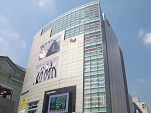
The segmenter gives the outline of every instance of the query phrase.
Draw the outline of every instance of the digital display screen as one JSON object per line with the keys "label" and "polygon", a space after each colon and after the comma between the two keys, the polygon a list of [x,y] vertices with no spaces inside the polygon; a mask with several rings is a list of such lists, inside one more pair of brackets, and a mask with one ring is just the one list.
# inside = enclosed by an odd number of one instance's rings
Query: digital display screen
{"label": "digital display screen", "polygon": [[48,112],[46,113],[67,113],[68,111],[69,97],[69,93],[62,93],[64,94],[59,94],[50,96],[49,99],[48,108]]}

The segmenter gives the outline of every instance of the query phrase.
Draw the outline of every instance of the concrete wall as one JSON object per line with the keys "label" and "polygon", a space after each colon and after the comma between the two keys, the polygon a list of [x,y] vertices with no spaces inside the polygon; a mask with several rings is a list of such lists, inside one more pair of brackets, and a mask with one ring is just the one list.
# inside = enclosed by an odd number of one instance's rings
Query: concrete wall
{"label": "concrete wall", "polygon": [[[11,100],[5,99],[0,97],[0,113],[15,113],[17,112],[15,107],[15,109],[14,110],[15,102],[13,101],[9,101]],[[15,112],[13,112],[13,111],[14,111]]]}

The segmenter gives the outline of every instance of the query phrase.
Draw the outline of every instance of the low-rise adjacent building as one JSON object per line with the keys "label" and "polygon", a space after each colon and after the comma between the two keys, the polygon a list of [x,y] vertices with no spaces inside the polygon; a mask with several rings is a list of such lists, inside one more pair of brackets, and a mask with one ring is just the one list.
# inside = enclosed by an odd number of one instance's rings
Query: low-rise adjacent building
{"label": "low-rise adjacent building", "polygon": [[140,99],[137,97],[136,97],[132,99],[133,101],[134,109],[134,113],[150,113],[150,111],[148,107],[147,102],[140,102]]}
{"label": "low-rise adjacent building", "polygon": [[20,96],[21,91],[24,79],[25,73],[26,70],[23,68],[12,62],[8,57],[4,56],[0,56],[0,113],[17,113],[18,107]]}

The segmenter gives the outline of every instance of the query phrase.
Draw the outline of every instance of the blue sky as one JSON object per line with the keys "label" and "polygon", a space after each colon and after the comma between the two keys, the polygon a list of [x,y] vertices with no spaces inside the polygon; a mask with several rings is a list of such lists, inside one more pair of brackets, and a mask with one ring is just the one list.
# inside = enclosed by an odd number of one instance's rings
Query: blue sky
{"label": "blue sky", "polygon": [[[151,87],[150,89],[151,83],[151,9],[150,4],[151,6],[151,0],[101,0],[101,6],[102,10],[106,15],[114,30],[118,37],[120,46],[122,48],[125,60],[125,64],[127,76],[128,86],[130,94],[135,97],[136,96],[140,97],[141,101],[147,101],[151,109]],[[56,17],[69,10],[95,0],[0,0],[0,55],[8,56],[16,63],[24,67],[27,67],[30,52],[34,35],[45,25],[49,22]]]}

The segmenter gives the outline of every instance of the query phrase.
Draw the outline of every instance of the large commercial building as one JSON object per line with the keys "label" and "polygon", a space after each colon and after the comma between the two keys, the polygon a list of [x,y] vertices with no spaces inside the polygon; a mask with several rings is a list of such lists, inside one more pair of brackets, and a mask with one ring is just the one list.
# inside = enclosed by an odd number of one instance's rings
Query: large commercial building
{"label": "large commercial building", "polygon": [[25,69],[13,63],[9,58],[4,56],[0,56],[0,113],[17,113],[18,109],[19,102],[21,91],[23,84],[24,77],[25,75]]}
{"label": "large commercial building", "polygon": [[102,15],[99,1],[95,1],[79,7],[69,11],[65,13],[53,20],[49,23],[35,35],[30,56],[27,69],[22,92],[19,109],[19,113],[87,113],[93,112],[98,113],[130,113],[129,100],[127,88],[126,77],[123,58],[122,52],[118,44],[118,41],[114,32],[109,22],[103,13]]}

